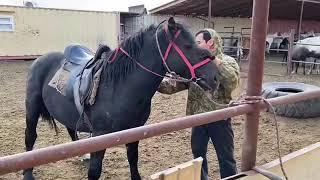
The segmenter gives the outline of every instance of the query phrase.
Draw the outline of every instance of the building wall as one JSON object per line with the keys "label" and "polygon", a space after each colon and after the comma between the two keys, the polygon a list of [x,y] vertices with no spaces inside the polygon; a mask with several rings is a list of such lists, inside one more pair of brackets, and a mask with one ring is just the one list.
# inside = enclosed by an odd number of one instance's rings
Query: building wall
{"label": "building wall", "polygon": [[[295,29],[295,32],[298,33],[298,20],[272,20],[270,21],[269,22],[269,29],[268,33],[271,34],[278,32],[283,32],[281,33],[290,32],[291,29]],[[315,32],[320,32],[320,23],[319,21],[315,21],[306,20],[302,21],[301,32],[301,33],[314,31]]]}
{"label": "building wall", "polygon": [[14,18],[14,31],[10,32],[0,32],[0,56],[13,56],[36,55],[41,55],[51,51],[63,51],[66,46],[72,43],[76,43],[84,45],[95,51],[100,43],[107,44],[114,49],[118,43],[119,30],[120,22],[119,13],[105,12],[81,11],[38,8],[29,8],[9,6],[0,6],[0,15],[12,15]]}
{"label": "building wall", "polygon": [[[141,15],[143,16],[132,17],[126,18],[124,23],[125,25],[125,31],[127,35],[129,35],[140,30],[142,28],[148,26],[152,24],[157,24],[164,20],[168,19],[171,16],[167,15]],[[234,31],[236,32],[240,32],[242,27],[243,28],[250,28],[251,26],[251,19],[247,18],[230,18],[216,17],[218,18],[213,18],[214,23],[215,21],[214,28],[219,32],[229,32],[233,31],[224,27],[235,27]],[[176,21],[182,23],[188,27],[193,34],[194,34],[198,31],[203,28],[212,27],[212,23],[210,26],[208,22],[208,21],[203,18],[198,18],[187,16],[175,16]]]}

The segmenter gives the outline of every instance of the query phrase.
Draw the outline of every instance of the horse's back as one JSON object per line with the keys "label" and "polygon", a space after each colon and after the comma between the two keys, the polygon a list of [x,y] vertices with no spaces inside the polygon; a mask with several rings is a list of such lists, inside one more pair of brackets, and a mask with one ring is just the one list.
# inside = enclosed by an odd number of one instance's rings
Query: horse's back
{"label": "horse's back", "polygon": [[30,88],[34,89],[36,85],[38,88],[42,88],[43,85],[45,80],[49,78],[50,75],[54,75],[54,71],[57,70],[63,59],[63,54],[59,52],[51,52],[41,56],[35,60],[34,61],[31,65],[29,69],[27,81],[27,89]]}
{"label": "horse's back", "polygon": [[35,75],[43,77],[44,76],[51,71],[56,67],[58,67],[61,63],[64,57],[64,55],[60,52],[51,52],[37,58],[31,65],[29,72],[29,75]]}

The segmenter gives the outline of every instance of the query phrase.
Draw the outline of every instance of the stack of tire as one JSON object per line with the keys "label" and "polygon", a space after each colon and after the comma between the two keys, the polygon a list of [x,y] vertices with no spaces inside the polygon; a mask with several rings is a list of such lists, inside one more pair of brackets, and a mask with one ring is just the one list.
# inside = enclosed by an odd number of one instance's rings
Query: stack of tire
{"label": "stack of tire", "polygon": [[[280,105],[274,106],[277,115],[286,117],[297,118],[302,118],[300,119],[309,118],[320,117],[320,97],[316,98],[298,102],[296,103],[284,105]],[[306,92],[316,90],[320,90],[320,87],[312,85],[302,83],[290,82],[271,82],[267,83],[264,83],[262,89],[262,96],[266,99],[278,97],[301,92]]]}

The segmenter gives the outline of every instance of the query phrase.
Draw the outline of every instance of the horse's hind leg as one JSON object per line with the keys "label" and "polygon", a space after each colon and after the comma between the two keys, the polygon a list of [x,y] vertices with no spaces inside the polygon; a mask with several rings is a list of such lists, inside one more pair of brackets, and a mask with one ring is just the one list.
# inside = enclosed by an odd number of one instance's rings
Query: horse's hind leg
{"label": "horse's hind leg", "polygon": [[131,179],[134,180],[141,180],[141,178],[138,169],[138,147],[139,141],[138,141],[126,145],[127,149],[127,155],[130,167]]}
{"label": "horse's hind leg", "polygon": [[75,130],[73,130],[69,128],[67,128],[67,130],[69,134],[70,138],[71,136],[72,141],[76,141],[78,138],[77,134],[76,134]]}
{"label": "horse's hind leg", "polygon": [[[320,64],[316,64],[316,74],[320,74]],[[319,63],[319,62],[320,61],[316,62]]]}
{"label": "horse's hind leg", "polygon": [[288,54],[289,53],[285,52],[284,53],[282,61],[283,62],[282,65],[284,65],[284,62],[288,62],[287,61],[288,56],[287,58]]}
{"label": "horse's hind leg", "polygon": [[313,66],[314,65],[310,64],[308,65],[308,69],[307,73],[308,75],[312,74]]}
{"label": "horse's hind leg", "polygon": [[[43,104],[41,98],[42,97],[31,96],[26,99],[26,122],[25,137],[25,141],[26,151],[30,151],[32,150],[37,137],[37,133],[36,130],[38,122],[38,119],[40,115],[42,106]],[[32,173],[33,169],[34,168],[31,168],[23,170],[24,180],[33,180],[34,178]]]}
{"label": "horse's hind leg", "polygon": [[316,59],[315,59],[312,61],[314,62],[308,65],[309,67],[309,69],[307,73],[308,75],[312,74],[312,72],[315,68]]}
{"label": "horse's hind leg", "polygon": [[[68,133],[72,140],[73,141],[75,141],[79,139],[77,133],[76,135],[76,131],[72,129],[68,128],[67,129]],[[90,154],[86,154],[81,157],[81,161],[88,161],[90,158]]]}

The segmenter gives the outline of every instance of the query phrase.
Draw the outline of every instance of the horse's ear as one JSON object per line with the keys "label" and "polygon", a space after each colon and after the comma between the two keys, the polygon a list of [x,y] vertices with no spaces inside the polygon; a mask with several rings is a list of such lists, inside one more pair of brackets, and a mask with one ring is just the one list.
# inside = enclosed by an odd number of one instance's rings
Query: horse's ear
{"label": "horse's ear", "polygon": [[170,31],[174,31],[178,28],[177,27],[176,23],[173,17],[170,17],[168,21],[168,28]]}

